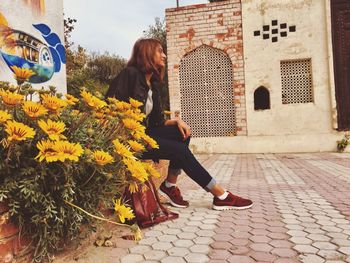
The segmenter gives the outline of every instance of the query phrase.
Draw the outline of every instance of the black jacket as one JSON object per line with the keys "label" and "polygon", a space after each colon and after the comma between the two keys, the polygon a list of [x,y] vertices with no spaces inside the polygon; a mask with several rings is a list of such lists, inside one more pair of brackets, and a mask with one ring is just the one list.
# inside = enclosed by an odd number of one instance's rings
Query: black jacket
{"label": "black jacket", "polygon": [[[135,99],[143,103],[143,105],[141,108],[144,113],[145,111],[145,105],[148,95],[149,88],[146,81],[145,75],[138,69],[135,67],[129,66],[124,68],[112,82],[106,94],[106,97],[114,97],[119,100],[129,102],[129,98]],[[160,100],[160,96],[157,83],[152,80],[152,90],[153,108],[151,112],[148,116],[147,121],[148,127],[155,127],[164,125],[165,120],[162,112]]]}

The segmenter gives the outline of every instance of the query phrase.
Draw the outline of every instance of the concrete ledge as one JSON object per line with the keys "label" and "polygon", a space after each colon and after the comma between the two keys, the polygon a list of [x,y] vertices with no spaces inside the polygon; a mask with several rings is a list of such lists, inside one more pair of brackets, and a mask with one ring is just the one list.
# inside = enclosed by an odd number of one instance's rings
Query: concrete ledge
{"label": "concrete ledge", "polygon": [[[337,151],[337,141],[342,139],[345,133],[337,132],[332,133],[318,134],[281,135],[269,136],[258,135],[260,136],[245,136],[223,137],[199,138],[192,138],[190,147],[194,153],[289,153],[322,152],[333,152]],[[350,152],[349,146],[345,151]]]}

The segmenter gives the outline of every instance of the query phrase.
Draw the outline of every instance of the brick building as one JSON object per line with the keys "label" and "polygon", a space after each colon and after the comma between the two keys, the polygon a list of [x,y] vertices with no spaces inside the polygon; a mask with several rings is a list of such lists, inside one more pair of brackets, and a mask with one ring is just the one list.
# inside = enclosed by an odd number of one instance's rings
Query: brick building
{"label": "brick building", "polygon": [[345,131],[350,129],[350,75],[346,77],[346,70],[350,73],[350,43],[349,39],[350,3],[344,0],[305,0],[285,1],[229,0],[225,1],[167,9],[166,13],[169,79],[170,105],[172,111],[179,110],[183,119],[191,125],[193,132],[193,149],[198,152],[297,152],[332,151],[336,149],[336,141],[342,138]]}

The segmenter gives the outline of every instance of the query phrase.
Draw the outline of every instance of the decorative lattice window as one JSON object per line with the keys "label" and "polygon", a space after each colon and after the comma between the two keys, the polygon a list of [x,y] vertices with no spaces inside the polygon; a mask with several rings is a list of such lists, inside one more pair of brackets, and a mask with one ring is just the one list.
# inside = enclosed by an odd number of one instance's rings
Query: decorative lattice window
{"label": "decorative lattice window", "polygon": [[301,59],[299,60],[281,61],[280,65],[281,69],[282,89],[282,104],[306,103],[313,102],[312,81],[312,76],[311,59]]}
{"label": "decorative lattice window", "polygon": [[181,112],[182,119],[190,125],[192,130],[193,137],[216,137],[231,136],[235,134],[236,129],[235,112],[233,92],[233,76],[232,63],[228,55],[223,52],[208,46],[202,46],[187,54],[181,61],[179,70],[180,76]]}
{"label": "decorative lattice window", "polygon": [[268,89],[262,86],[261,86],[255,90],[254,95],[254,110],[263,110],[270,109],[270,95]]}

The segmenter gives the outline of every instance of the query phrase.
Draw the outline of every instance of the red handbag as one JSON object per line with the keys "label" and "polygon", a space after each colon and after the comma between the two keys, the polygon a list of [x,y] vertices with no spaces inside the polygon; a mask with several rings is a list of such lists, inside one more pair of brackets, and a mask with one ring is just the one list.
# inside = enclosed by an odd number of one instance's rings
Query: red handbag
{"label": "red handbag", "polygon": [[162,205],[160,201],[159,196],[152,179],[150,179],[144,183],[148,187],[144,190],[140,184],[139,190],[134,193],[130,193],[127,187],[125,192],[125,196],[129,204],[132,208],[134,212],[136,221],[140,228],[144,228],[149,227],[162,222],[175,219],[180,216],[176,213],[172,212]]}

